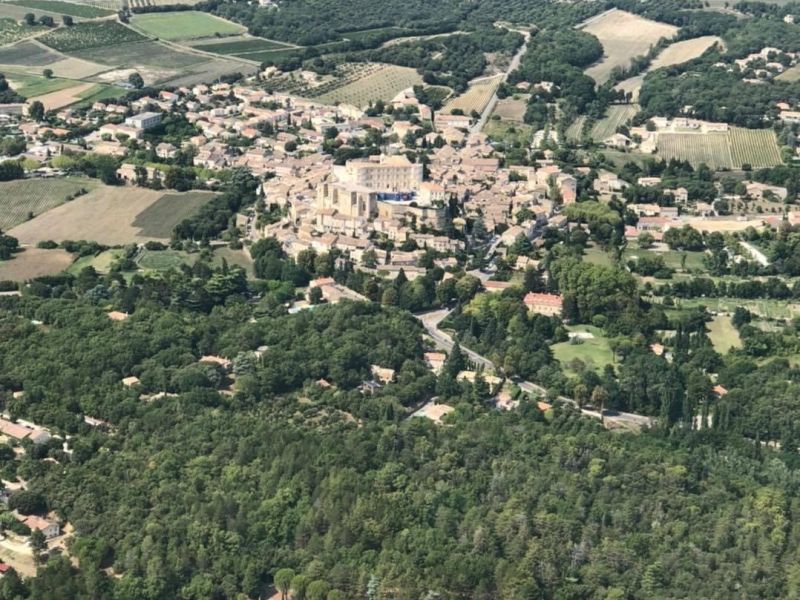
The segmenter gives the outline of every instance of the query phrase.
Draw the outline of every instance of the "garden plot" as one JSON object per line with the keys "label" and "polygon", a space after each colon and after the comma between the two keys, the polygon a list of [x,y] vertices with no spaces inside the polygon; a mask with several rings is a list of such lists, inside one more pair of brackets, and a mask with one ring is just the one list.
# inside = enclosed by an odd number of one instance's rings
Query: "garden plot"
{"label": "garden plot", "polygon": [[623,68],[628,67],[633,57],[644,55],[662,38],[670,39],[677,33],[678,27],[654,21],[617,9],[613,9],[587,22],[582,29],[598,38],[604,48],[604,56],[598,63],[586,69],[585,73],[601,84],[608,80],[615,67]]}

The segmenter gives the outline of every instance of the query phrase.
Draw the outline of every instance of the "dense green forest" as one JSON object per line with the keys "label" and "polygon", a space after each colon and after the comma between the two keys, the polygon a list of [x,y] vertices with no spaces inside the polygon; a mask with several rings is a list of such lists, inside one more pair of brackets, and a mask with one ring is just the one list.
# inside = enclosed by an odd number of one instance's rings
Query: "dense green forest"
{"label": "dense green forest", "polygon": [[[597,424],[560,408],[546,418],[529,402],[512,414],[492,410],[478,384],[443,385],[421,365],[420,329],[409,314],[365,304],[345,304],[287,316],[277,308],[251,322],[254,307],[235,294],[209,312],[166,306],[170,282],[143,282],[131,318],[119,324],[107,319],[95,292],[52,281],[49,289],[63,297],[5,299],[0,314],[0,382],[6,390],[25,388],[25,399],[9,401],[8,409],[73,436],[71,458],[54,443],[48,453],[61,463],[5,459],[4,476],[23,475],[52,508],[76,526],[79,535],[71,550],[80,558],[80,570],[55,557],[30,583],[7,577],[0,584],[0,598],[205,599],[259,597],[281,569],[292,569],[291,586],[300,598],[575,598],[728,597],[741,593],[756,597],[793,597],[800,582],[796,536],[798,481],[793,460],[719,431],[693,433],[677,428],[637,436],[608,434]],[[458,409],[445,428],[407,417],[408,409],[435,393]],[[397,369],[397,381],[367,397],[356,389],[372,363]],[[224,396],[224,374],[196,361],[209,352],[233,358],[237,393]],[[110,420],[115,430],[104,434],[81,423],[84,413]],[[143,381],[138,391],[121,387],[120,379],[135,373]],[[146,403],[138,395],[159,391],[176,394]],[[312,383],[323,376],[334,386],[326,389]],[[143,292],[147,286],[164,289],[160,297]],[[125,295],[119,280],[111,302]],[[251,352],[266,345],[260,359]]]}

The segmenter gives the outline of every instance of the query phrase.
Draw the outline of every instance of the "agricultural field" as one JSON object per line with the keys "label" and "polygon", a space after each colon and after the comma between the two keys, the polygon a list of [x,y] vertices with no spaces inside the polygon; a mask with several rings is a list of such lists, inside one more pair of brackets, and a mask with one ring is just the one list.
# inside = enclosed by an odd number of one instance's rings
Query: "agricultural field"
{"label": "agricultural field", "polygon": [[96,102],[117,98],[129,92],[129,90],[111,85],[95,84],[94,86],[84,91],[79,94],[80,101],[76,103],[79,107],[90,106]]}
{"label": "agricultural field", "polygon": [[527,104],[530,94],[516,94],[502,99],[499,99],[493,112],[492,117],[499,116],[501,120],[519,123],[523,122],[524,116],[527,109]]}
{"label": "agricultural field", "polygon": [[74,2],[67,2],[59,0],[11,0],[10,3],[18,6],[37,11],[46,11],[57,14],[89,19],[103,17],[112,15],[113,11],[86,4],[81,4]]}
{"label": "agricultural field", "polygon": [[177,70],[208,60],[208,57],[175,50],[156,41],[141,41],[121,44],[108,47],[88,48],[71,53],[85,60],[116,67],[137,66],[142,65],[146,66],[161,67],[166,69]]}
{"label": "agricultural field", "polygon": [[181,11],[177,12],[163,12],[135,14],[131,20],[131,25],[148,36],[166,40],[185,40],[223,35],[234,35],[243,33],[246,29],[242,26],[206,13],[194,11]]}
{"label": "agricultural field", "polygon": [[18,93],[27,98],[32,98],[37,97],[75,86],[76,82],[68,79],[52,78],[46,78],[42,76],[8,73],[7,76],[10,86]]}
{"label": "agricultural field", "polygon": [[216,42],[208,39],[198,40],[202,43],[194,43],[190,46],[196,50],[224,55],[241,55],[256,52],[266,52],[274,50],[284,49],[293,47],[286,44],[261,38],[243,36],[232,40],[228,38],[222,41],[217,40]]}
{"label": "agricultural field", "polygon": [[[88,91],[95,88],[97,84],[89,83],[78,83],[78,85],[74,85],[60,90],[33,97],[34,99],[43,103],[45,110],[56,110],[80,102]],[[70,82],[73,84],[77,82]]]}
{"label": "agricultural field", "polygon": [[67,197],[74,194],[81,189],[92,190],[97,184],[96,180],[80,177],[69,177],[65,178],[26,179],[0,183],[0,230],[8,230],[28,220],[30,216],[35,217],[67,201]]}
{"label": "agricultural field", "polygon": [[769,130],[751,130],[732,126],[728,132],[718,132],[702,134],[692,133],[659,133],[657,139],[658,154],[664,158],[678,158],[689,161],[695,165],[705,162],[709,167],[716,169],[740,169],[743,164],[749,164],[754,168],[762,168],[781,164],[780,153],[774,133]]}
{"label": "agricultural field", "polygon": [[164,195],[137,215],[132,225],[141,229],[141,235],[148,237],[166,239],[170,237],[175,224],[192,215],[202,206],[215,197],[214,193],[199,191],[180,193],[169,193]]}
{"label": "agricultural field", "polygon": [[62,56],[34,42],[28,41],[23,41],[10,46],[0,48],[0,64],[5,65],[36,66],[45,67],[64,59]]}
{"label": "agricultural field", "polygon": [[623,105],[613,105],[608,108],[606,116],[594,124],[591,131],[591,137],[595,142],[600,142],[615,134],[620,126],[624,125],[639,112],[639,106],[634,104],[625,104]]}
{"label": "agricultural field", "polygon": [[695,166],[704,163],[713,169],[731,168],[732,160],[728,133],[719,132],[717,133],[698,134],[686,133],[659,133],[657,139],[657,152],[660,157],[665,159],[676,158],[683,160],[687,160]]}
{"label": "agricultural field", "polygon": [[627,67],[633,57],[647,54],[650,48],[662,38],[672,38],[678,31],[678,27],[654,21],[617,9],[613,9],[586,22],[582,29],[598,38],[604,48],[604,57],[596,64],[586,69],[586,74],[601,84],[608,80],[614,67]]}
{"label": "agricultural field", "polygon": [[0,280],[15,281],[26,281],[38,277],[58,274],[68,269],[73,260],[72,254],[60,249],[49,250],[34,248],[26,248],[13,256],[13,260],[0,261]]}
{"label": "agricultural field", "polygon": [[352,71],[343,79],[339,79],[327,85],[327,89],[317,88],[309,96],[317,99],[321,102],[331,104],[342,103],[363,107],[377,100],[389,101],[401,91],[415,85],[423,84],[422,78],[414,69],[390,65],[377,64],[361,65]]}
{"label": "agricultural field", "polygon": [[29,26],[19,23],[15,20],[10,18],[0,18],[0,45],[9,44],[34,35],[47,29],[46,27],[34,26]]}
{"label": "agricultural field", "polygon": [[732,324],[730,316],[724,315],[716,315],[708,325],[708,336],[715,350],[721,354],[726,354],[729,350],[742,347],[742,341],[737,330]]}
{"label": "agricultural field", "polygon": [[235,250],[225,246],[214,248],[213,259],[213,264],[217,265],[221,265],[224,260],[229,265],[242,267],[246,272],[248,277],[254,278],[255,274],[253,262],[248,253],[244,250]]}
{"label": "agricultural field", "polygon": [[[26,14],[32,12],[30,9],[5,1],[0,1],[0,18],[12,19],[16,22],[19,22],[23,20]],[[56,22],[60,22],[61,15],[57,13],[52,13],[39,10],[34,13],[37,18],[44,15],[51,16]]]}
{"label": "agricultural field", "polygon": [[749,164],[754,168],[770,167],[781,164],[782,160],[775,133],[770,129],[754,130],[736,127],[731,127],[730,133],[731,145],[732,167],[738,169],[744,164]]}
{"label": "agricultural field", "polygon": [[567,129],[566,132],[567,139],[571,141],[579,141],[581,138],[582,131],[587,118],[585,115],[579,115],[570,125]]}
{"label": "agricultural field", "polygon": [[657,69],[684,63],[700,56],[716,43],[723,43],[721,38],[714,36],[703,36],[697,38],[676,42],[666,47],[652,62],[648,69],[643,73],[620,82],[614,89],[620,89],[629,94],[632,101],[637,102],[640,89],[646,74]]}
{"label": "agricultural field", "polygon": [[[195,192],[183,194],[158,191],[134,187],[97,185],[92,191],[66,204],[61,205],[15,227],[8,232],[24,244],[33,245],[43,240],[53,240],[57,241],[86,239],[109,245],[121,245],[131,243],[140,243],[152,240],[166,241],[173,227],[201,204]],[[189,198],[184,206],[183,198]],[[211,194],[206,194],[206,198],[211,198]],[[167,195],[167,200],[160,202]]]}
{"label": "agricultural field", "polygon": [[794,82],[800,80],[800,63],[791,67],[776,77],[776,80],[791,82]]}
{"label": "agricultural field", "polygon": [[40,42],[56,50],[63,52],[72,52],[84,50],[101,48],[105,50],[109,47],[114,48],[126,43],[146,40],[143,36],[129,28],[114,21],[82,22],[72,27],[56,29],[38,38]]}
{"label": "agricultural field", "polygon": [[452,114],[453,110],[461,110],[468,115],[474,111],[480,114],[484,110],[502,81],[503,75],[500,75],[484,78],[471,82],[467,91],[460,95],[452,98],[442,107],[442,112]]}

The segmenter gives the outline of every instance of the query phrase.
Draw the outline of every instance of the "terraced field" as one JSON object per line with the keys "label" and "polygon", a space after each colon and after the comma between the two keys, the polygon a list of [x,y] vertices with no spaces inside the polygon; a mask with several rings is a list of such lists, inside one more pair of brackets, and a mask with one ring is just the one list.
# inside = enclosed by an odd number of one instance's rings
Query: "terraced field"
{"label": "terraced field", "polygon": [[498,75],[491,77],[482,79],[470,84],[468,90],[464,93],[451,99],[443,106],[442,111],[445,113],[451,113],[455,110],[461,110],[468,115],[474,111],[478,113],[482,112],[496,91],[502,81],[502,75]]}
{"label": "terraced field", "polygon": [[138,14],[131,19],[132,26],[141,31],[146,35],[165,40],[185,40],[209,37],[219,35],[236,35],[244,32],[245,28],[240,25],[225,20],[206,13],[194,11],[180,11],[176,12],[162,12]]}

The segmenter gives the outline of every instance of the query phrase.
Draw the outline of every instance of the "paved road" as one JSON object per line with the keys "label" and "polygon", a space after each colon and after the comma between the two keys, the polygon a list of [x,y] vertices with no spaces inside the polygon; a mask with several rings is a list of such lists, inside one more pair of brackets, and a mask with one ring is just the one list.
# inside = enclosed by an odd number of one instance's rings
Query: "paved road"
{"label": "paved road", "polygon": [[[503,75],[501,83],[506,82],[510,73],[517,69],[523,57],[527,50],[527,45],[530,38],[530,32],[519,31],[524,35],[525,39],[523,44],[517,52],[512,58],[507,69]],[[480,132],[483,128],[494,110],[498,101],[497,93],[494,93],[484,109],[478,121],[470,128],[470,132]]]}
{"label": "paved road", "polygon": [[[453,339],[447,334],[441,331],[438,326],[452,311],[452,309],[442,309],[414,315],[423,325],[429,335],[437,346],[449,353],[454,345]],[[639,430],[643,427],[651,427],[656,421],[651,417],[630,413],[606,410],[602,416],[607,424],[630,429]],[[491,360],[461,345],[462,352],[466,355],[476,364],[488,368],[495,368]],[[525,392],[542,396],[546,395],[546,389],[539,385],[528,381],[521,381],[516,384]],[[585,416],[601,419],[601,415],[599,411],[583,408],[580,412]],[[558,396],[557,401],[579,408],[577,404],[573,399],[563,396]]]}

